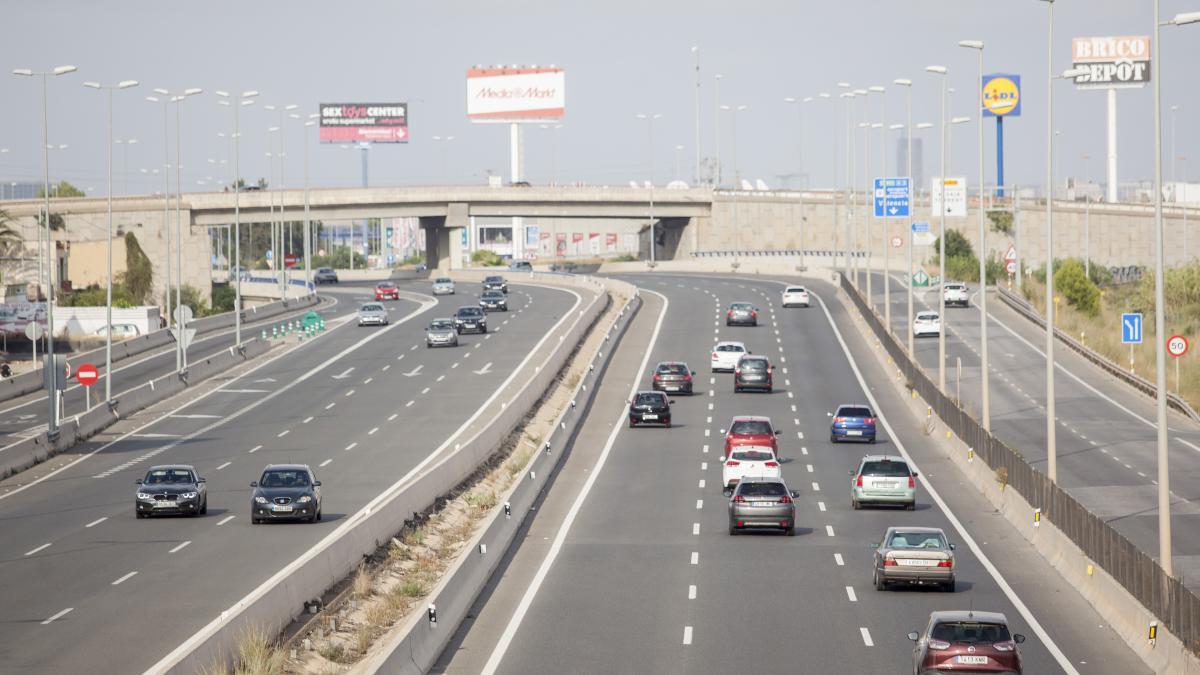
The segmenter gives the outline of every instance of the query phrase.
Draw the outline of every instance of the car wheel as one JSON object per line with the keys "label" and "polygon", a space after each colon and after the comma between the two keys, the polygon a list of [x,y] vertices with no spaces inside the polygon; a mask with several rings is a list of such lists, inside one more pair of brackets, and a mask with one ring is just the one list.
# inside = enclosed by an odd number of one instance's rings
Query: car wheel
{"label": "car wheel", "polygon": [[831,434],[830,438],[830,442],[835,444],[839,441],[835,435]]}
{"label": "car wheel", "polygon": [[146,517],[146,514],[143,513],[135,510],[135,515],[137,519],[142,519]]}
{"label": "car wheel", "polygon": [[771,387],[769,387],[765,390],[767,394],[773,393],[773,388]]}
{"label": "car wheel", "polygon": [[252,524],[258,524],[261,522],[259,518],[252,516],[251,520]]}
{"label": "car wheel", "polygon": [[671,422],[669,418],[663,422],[666,428],[671,428]]}
{"label": "car wheel", "polygon": [[199,510],[200,515],[206,515],[207,513],[207,500],[206,497],[202,504],[200,511]]}
{"label": "car wheel", "polygon": [[793,537],[795,534],[795,528],[793,527],[788,527],[790,528],[786,528],[784,532],[785,536],[789,537]]}
{"label": "car wheel", "polygon": [[730,524],[729,527],[729,535],[731,536],[735,536],[739,534],[738,530],[734,525]]}
{"label": "car wheel", "polygon": [[427,348],[431,348],[432,346],[432,344],[428,342],[426,344]]}
{"label": "car wheel", "polygon": [[905,508],[909,511],[915,511],[915,501],[906,504]]}
{"label": "car wheel", "polygon": [[317,515],[314,511],[313,515],[308,518],[308,521],[311,525],[311,523],[315,523],[317,520]]}
{"label": "car wheel", "polygon": [[319,508],[316,514],[316,520],[318,521],[322,520],[322,512]]}
{"label": "car wheel", "polygon": [[630,429],[635,428],[636,424],[635,420],[631,418],[630,418],[628,422],[628,425]]}
{"label": "car wheel", "polygon": [[875,437],[872,437],[868,439],[868,444],[874,444],[877,442],[876,441]]}
{"label": "car wheel", "polygon": [[859,501],[854,499],[852,499],[852,510],[859,510],[861,509],[861,505]]}
{"label": "car wheel", "polygon": [[882,577],[879,573],[878,569],[875,569],[873,573],[873,581],[876,591],[885,591],[887,587],[886,583]]}
{"label": "car wheel", "polygon": [[949,582],[945,584],[942,588],[943,591],[949,593],[954,593],[956,588],[956,582],[954,578],[951,578]]}
{"label": "car wheel", "polygon": [[484,334],[488,333],[488,330],[486,326],[484,326],[481,331]]}

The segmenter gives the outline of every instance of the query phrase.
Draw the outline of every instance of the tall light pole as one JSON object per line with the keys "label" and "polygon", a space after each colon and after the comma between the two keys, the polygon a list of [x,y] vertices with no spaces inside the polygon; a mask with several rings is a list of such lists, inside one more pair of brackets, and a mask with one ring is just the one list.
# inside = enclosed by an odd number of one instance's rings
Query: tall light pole
{"label": "tall light pole", "polygon": [[233,157],[234,171],[233,180],[235,213],[234,218],[234,257],[237,267],[235,286],[235,343],[240,350],[242,346],[241,332],[242,314],[241,284],[240,231],[240,193],[242,189],[240,173],[240,138],[239,111],[241,107],[252,105],[259,92],[255,90],[241,92],[240,97],[232,97],[228,92],[220,91],[215,92],[220,99],[218,103],[233,109],[234,117],[233,146]]}
{"label": "tall light pole", "polygon": [[[881,104],[880,109],[880,122],[872,124],[872,128],[880,129],[881,172],[880,177],[886,177],[886,147],[887,143],[886,124],[886,90],[882,85],[868,86],[868,92],[879,94]],[[873,264],[871,252],[871,233],[870,226],[873,209],[867,215],[868,219],[867,254],[867,283],[869,306],[874,307],[872,291],[872,282]],[[884,217],[879,219],[883,232],[882,237],[885,259],[887,255],[889,221]],[[874,184],[868,170],[868,185]],[[887,273],[885,269],[884,275],[886,284]]]}
{"label": "tall light pole", "polygon": [[700,185],[701,179],[701,116],[700,112],[701,104],[701,87],[700,50],[699,46],[692,46],[691,50],[695,57],[695,85],[694,144],[695,158],[694,177],[695,185]]}
{"label": "tall light pole", "polygon": [[941,85],[941,101],[939,110],[940,144],[940,152],[938,188],[940,212],[939,217],[939,317],[941,325],[938,335],[938,365],[939,389],[945,392],[945,337],[947,320],[945,314],[945,293],[941,287],[945,282],[945,223],[946,219],[945,184],[946,145],[947,139],[946,98],[946,82],[948,70],[944,67],[935,65],[926,67],[926,72],[940,75]]}
{"label": "tall light pole", "polygon": [[[311,243],[312,239],[311,230],[310,205],[309,152],[308,128],[318,125],[314,118],[320,116],[316,113],[309,114],[309,119],[303,122],[304,130],[303,134],[304,156],[304,243],[303,248],[306,290],[312,287],[311,252]],[[291,119],[302,120],[300,115],[293,113],[288,113]]]}
{"label": "tall light pole", "polygon": [[[837,100],[829,92],[819,92],[817,98],[830,103],[830,109],[832,126],[831,181],[831,189],[830,193],[833,215],[833,233],[834,243],[833,247],[835,257],[837,248],[836,239],[838,216],[837,183],[838,179],[837,116]],[[836,270],[836,256],[833,263]]]}
{"label": "tall light pole", "polygon": [[172,321],[171,302],[171,236],[169,224],[170,192],[170,181],[169,108],[171,100],[167,94],[166,90],[156,89],[155,92],[164,92],[161,99],[155,96],[148,96],[144,98],[150,103],[163,103],[163,163],[164,185],[163,194],[164,200],[162,222],[165,247],[164,266],[164,309],[166,326],[170,326]]}
{"label": "tall light pole", "polygon": [[[1154,18],[1153,62],[1157,65],[1158,73],[1153,82],[1154,114],[1155,178],[1154,190],[1155,200],[1155,299],[1156,393],[1157,462],[1159,527],[1159,553],[1160,563],[1167,576],[1173,576],[1173,569],[1170,512],[1168,433],[1167,419],[1166,336],[1165,322],[1164,273],[1165,262],[1164,249],[1162,181],[1161,89],[1162,67],[1160,37],[1159,0],[1154,0]],[[1164,25],[1182,25],[1200,22],[1200,12],[1190,12],[1177,15]]]}
{"label": "tall light pole", "polygon": [[978,138],[978,228],[980,292],[979,297],[980,327],[982,349],[981,355],[982,423],[983,429],[990,432],[989,361],[987,324],[986,233],[984,211],[984,144],[983,117],[984,105],[982,100],[983,90],[983,58],[984,42],[977,40],[964,40],[959,42],[960,47],[977,50],[978,56],[978,85],[977,89],[978,103],[976,107]]}
{"label": "tall light pole", "polygon": [[[107,200],[106,275],[106,318],[105,341],[105,401],[111,404],[112,326],[112,291],[113,283],[112,260],[112,245],[113,223],[112,208],[113,200],[112,162],[113,132],[113,91],[127,89],[137,86],[138,82],[134,80],[126,80],[110,86],[104,86],[95,82],[85,82],[83,86],[105,91],[107,95],[108,117],[107,141],[106,146],[108,195]],[[87,401],[87,407],[91,406],[91,401]],[[130,143],[137,143],[134,138]]]}
{"label": "tall light pole", "polygon": [[[854,229],[855,237],[855,242],[859,249],[853,260],[853,268],[855,276],[855,284],[861,291],[861,271],[864,265],[864,261],[860,259],[862,251],[859,237],[861,232],[862,222],[866,216],[865,202],[862,209],[859,208],[858,199],[858,176],[857,135],[852,135],[851,145],[855,150],[851,160],[854,168],[852,172],[852,201],[855,207],[855,219],[851,224]],[[866,101],[868,93],[867,89],[853,89],[855,98],[862,101],[861,119],[865,120],[868,116]],[[869,132],[863,131],[866,142],[867,151],[864,155],[864,159],[869,158]],[[863,161],[862,168],[864,180],[868,172],[867,162]],[[864,125],[860,122],[857,128],[869,129],[869,124]]]}
{"label": "tall light pole", "polygon": [[286,226],[285,209],[284,174],[284,159],[286,155],[285,147],[284,116],[297,108],[297,104],[288,104],[283,106],[263,105],[264,109],[278,113],[278,123],[276,129],[279,134],[279,196],[280,200],[279,211],[279,220],[276,232],[277,250],[274,252],[282,300],[286,301],[287,291],[287,269],[285,261],[284,240],[284,230]]}
{"label": "tall light pole", "polygon": [[[72,65],[64,65],[47,72],[36,72],[30,69],[14,69],[12,74],[20,76],[40,77],[42,86],[42,107],[44,182],[44,220],[47,242],[47,362],[50,366],[47,370],[46,385],[48,393],[49,413],[47,435],[50,440],[58,440],[58,417],[57,370],[54,366],[54,351],[53,316],[54,292],[53,257],[55,253],[50,234],[50,205],[48,119],[47,86],[47,77],[64,75],[78,70]],[[42,278],[39,269],[39,284]]]}
{"label": "tall light pole", "polygon": [[[176,360],[177,370],[183,371],[187,369],[186,352],[186,317],[182,309],[182,299],[181,295],[183,282],[182,259],[182,228],[181,205],[182,189],[181,126],[182,120],[181,115],[182,103],[187,97],[203,93],[201,88],[188,88],[170,98],[176,105],[176,199],[175,220],[176,274],[177,278],[175,303],[176,307],[175,312],[179,314],[176,324]],[[170,93],[160,89],[154,90],[165,96]]]}
{"label": "tall light pole", "polygon": [[124,194],[128,195],[128,152],[129,146],[139,143],[139,140],[135,138],[129,139],[117,139],[113,140],[114,144],[122,146],[122,152],[123,156],[122,165],[122,178],[123,185],[122,190]]}
{"label": "tall light pole", "polygon": [[913,218],[912,214],[915,209],[915,187],[912,168],[912,136],[913,132],[912,117],[912,80],[905,78],[897,78],[892,83],[898,86],[904,87],[906,94],[906,120],[905,125],[906,147],[906,171],[909,182],[910,215],[907,224],[907,270],[905,278],[907,301],[907,319],[906,330],[908,337],[908,348],[910,356],[914,355],[914,336],[911,328],[913,324],[913,288],[912,284],[913,266]]}
{"label": "tall light pole", "polygon": [[[843,267],[843,277],[850,279],[850,221],[853,217],[854,207],[851,200],[853,179],[852,162],[852,151],[853,145],[851,141],[852,109],[851,102],[855,95],[852,91],[844,91],[839,94],[839,98],[843,100],[843,114],[844,132],[846,136],[846,156],[843,188],[845,192],[843,196],[846,207],[842,225],[842,244],[844,248]],[[846,82],[838,82],[837,87],[843,89],[848,89],[852,86]],[[836,137],[838,132],[835,132],[835,154],[837,151]],[[836,240],[837,222],[834,226]],[[836,249],[834,263],[836,267]]]}
{"label": "tall light pole", "polygon": [[656,230],[653,212],[654,204],[654,164],[653,141],[653,131],[654,121],[661,118],[661,113],[648,114],[638,113],[636,118],[647,122],[648,136],[648,152],[650,183],[649,188],[649,241],[650,263],[656,263]]}
{"label": "tall light pole", "polygon": [[722,105],[721,110],[732,112],[732,119],[733,132],[732,136],[734,173],[733,209],[734,221],[735,250],[734,261],[738,261],[740,246],[739,210],[737,201],[738,193],[742,189],[737,149],[737,113],[748,109],[748,105],[740,105],[734,106]]}
{"label": "tall light pole", "polygon": [[[863,179],[865,183],[869,175],[870,143],[870,130],[872,126],[871,122],[862,121],[857,124],[857,128],[863,131],[864,143]],[[862,231],[863,221],[869,223],[870,219],[865,207],[859,212],[860,216],[856,220],[854,234],[855,242],[858,253],[869,252],[869,244],[864,248],[862,242]],[[856,287],[862,290],[862,273],[865,261],[861,261],[856,258],[854,270]],[[869,291],[867,297],[867,306],[873,308]],[[868,272],[868,285],[870,284]]]}
{"label": "tall light pole", "polygon": [[722,77],[721,73],[714,74],[714,115],[715,169],[714,188],[719,188],[721,184],[722,172],[720,134],[720,112],[721,108],[720,97],[720,84]]}
{"label": "tall light pole", "polygon": [[801,270],[805,269],[804,246],[804,224],[805,220],[804,189],[804,114],[803,105],[814,101],[814,97],[807,97],[800,99],[793,97],[784,97],[785,102],[797,104],[797,165],[799,189],[799,209],[798,230],[800,259],[799,266]]}
{"label": "tall light pole", "polygon": [[[1084,161],[1085,171],[1085,223],[1084,256],[1085,276],[1090,280],[1090,188],[1090,156],[1085,154],[1080,158]],[[1184,232],[1184,248],[1186,253],[1186,226]]]}

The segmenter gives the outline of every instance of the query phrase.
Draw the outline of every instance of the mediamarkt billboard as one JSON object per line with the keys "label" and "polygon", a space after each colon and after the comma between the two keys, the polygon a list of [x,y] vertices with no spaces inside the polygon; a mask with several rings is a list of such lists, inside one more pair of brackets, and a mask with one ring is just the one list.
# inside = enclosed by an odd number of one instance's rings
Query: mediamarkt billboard
{"label": "mediamarkt billboard", "polygon": [[1149,36],[1074,38],[1072,42],[1072,60],[1074,68],[1085,68],[1090,72],[1074,79],[1077,86],[1083,89],[1129,88],[1142,87],[1151,80],[1151,45]]}
{"label": "mediamarkt billboard", "polygon": [[320,104],[320,142],[349,142],[404,143],[408,142],[407,103],[345,103],[341,104]]}
{"label": "mediamarkt billboard", "polygon": [[565,114],[565,72],[559,68],[472,68],[467,72],[467,115],[472,122],[503,122],[560,120]]}

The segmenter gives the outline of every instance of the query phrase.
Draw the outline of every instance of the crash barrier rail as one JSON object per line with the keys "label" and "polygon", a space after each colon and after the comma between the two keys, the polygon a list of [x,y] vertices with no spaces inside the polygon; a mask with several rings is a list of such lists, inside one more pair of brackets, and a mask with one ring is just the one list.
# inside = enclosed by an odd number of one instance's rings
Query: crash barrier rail
{"label": "crash barrier rail", "polygon": [[29,468],[93,436],[117,421],[174,395],[238,364],[266,352],[270,347],[269,343],[251,338],[243,343],[244,349],[240,351],[231,347],[207,358],[190,364],[186,373],[173,372],[148,381],[142,385],[123,392],[114,397],[111,405],[101,403],[80,414],[63,419],[59,427],[58,437],[51,441],[45,431],[34,437],[0,448],[0,479]]}
{"label": "crash barrier rail", "polygon": [[[1092,363],[1152,398],[1157,398],[1157,387],[1154,383],[1131,372],[1075,339],[1067,333],[1056,327],[1054,332],[1057,339]],[[1035,311],[1031,305],[1016,293],[998,286],[997,289],[1000,299],[1019,314],[1044,329],[1045,325],[1045,318]],[[1168,391],[1167,400],[1169,406],[1196,421],[1200,421],[1200,416],[1185,399]]]}
{"label": "crash barrier rail", "polygon": [[[176,342],[168,329],[162,329],[144,335],[112,343],[112,360],[113,364],[128,358]],[[275,302],[242,310],[243,324],[266,319],[317,304],[319,300],[316,295],[304,298]],[[0,402],[10,400],[44,388],[44,374],[40,368],[26,373],[0,381]],[[196,330],[197,337],[235,325],[235,318],[232,311],[198,319],[188,323],[188,327]],[[104,346],[67,357],[73,373],[81,364],[104,360]]]}
{"label": "crash barrier rail", "polygon": [[522,476],[500,500],[477,535],[463,547],[466,552],[428,597],[428,605],[434,608],[435,621],[431,621],[429,611],[411,617],[401,630],[392,635],[381,649],[351,670],[356,675],[379,673],[418,675],[429,672],[504,558],[540,495],[571,447],[589,412],[600,382],[620,341],[642,305],[639,295],[631,295],[589,361],[589,367],[572,393],[570,403],[560,413],[541,447],[532,448],[535,453]]}
{"label": "crash barrier rail", "polygon": [[[847,256],[847,251],[841,251],[822,249],[815,250],[785,249],[777,250],[720,250],[696,251],[690,254],[696,258],[754,257],[796,257],[801,256],[838,258]],[[862,251],[850,251],[849,255],[854,258],[866,258],[867,252]]]}
{"label": "crash barrier rail", "polygon": [[1019,452],[1011,448],[987,431],[949,396],[940,391],[932,379],[915,363],[899,340],[888,331],[881,318],[871,309],[849,280],[842,277],[841,286],[913,388],[927,403],[949,429],[995,472],[999,482],[1016,490],[1042,517],[1056,527],[1151,613],[1195,655],[1200,655],[1200,598],[1179,579],[1167,575],[1155,559],[1141,550],[1102,518],[1090,512],[1072,496],[1027,462]]}
{"label": "crash barrier rail", "polygon": [[579,287],[597,294],[571,313],[576,317],[561,335],[533,353],[549,347],[549,353],[539,361],[527,364],[534,369],[513,374],[486,405],[486,421],[473,426],[465,440],[452,435],[426,465],[381,493],[359,511],[345,519],[341,525],[199,631],[156,664],[147,672],[194,673],[228,659],[249,630],[262,630],[274,636],[305,610],[305,605],[351,574],[364,559],[397,534],[408,520],[421,513],[477,470],[504,442],[550,385],[582,337],[605,309],[609,297],[605,290],[618,282],[533,272],[521,278]]}

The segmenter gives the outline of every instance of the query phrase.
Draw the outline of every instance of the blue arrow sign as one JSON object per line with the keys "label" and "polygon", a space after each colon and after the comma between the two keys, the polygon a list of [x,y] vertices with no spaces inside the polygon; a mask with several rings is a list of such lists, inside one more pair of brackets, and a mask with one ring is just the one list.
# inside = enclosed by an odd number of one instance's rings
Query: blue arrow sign
{"label": "blue arrow sign", "polygon": [[1143,315],[1139,313],[1126,313],[1122,315],[1121,331],[1123,344],[1141,344],[1143,341]]}
{"label": "blue arrow sign", "polygon": [[928,221],[922,221],[918,222],[913,222],[911,228],[913,233],[928,233],[930,230],[930,225]]}
{"label": "blue arrow sign", "polygon": [[909,177],[874,178],[874,217],[879,218],[908,218],[910,214],[910,197],[911,189]]}

